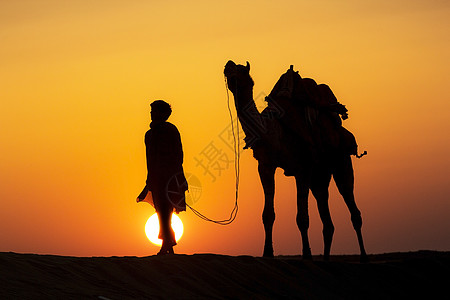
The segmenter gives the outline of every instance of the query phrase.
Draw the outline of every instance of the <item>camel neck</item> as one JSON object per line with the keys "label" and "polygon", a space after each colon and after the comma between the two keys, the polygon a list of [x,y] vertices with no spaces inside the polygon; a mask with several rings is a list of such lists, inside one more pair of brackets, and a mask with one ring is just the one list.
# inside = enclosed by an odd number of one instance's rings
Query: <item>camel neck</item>
{"label": "camel neck", "polygon": [[239,91],[234,94],[235,102],[237,113],[238,118],[241,124],[243,130],[246,136],[245,138],[246,146],[245,148],[253,146],[257,140],[261,139],[264,130],[261,115],[258,110],[253,99],[253,89]]}

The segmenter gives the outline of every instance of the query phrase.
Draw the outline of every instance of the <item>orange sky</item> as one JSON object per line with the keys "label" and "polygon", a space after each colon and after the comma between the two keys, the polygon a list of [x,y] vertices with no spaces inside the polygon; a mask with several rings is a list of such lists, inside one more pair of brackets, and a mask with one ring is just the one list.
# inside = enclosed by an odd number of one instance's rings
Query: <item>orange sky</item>
{"label": "orange sky", "polygon": [[[370,253],[424,249],[450,250],[449,153],[450,92],[448,88],[450,41],[450,4],[446,1],[244,1],[157,1],[22,1],[0,1],[0,100],[0,156],[0,251],[43,253],[84,256],[99,255],[151,255],[159,250],[145,238],[144,224],[154,210],[147,203],[135,204],[135,198],[144,185],[146,173],[143,138],[149,123],[149,102],[156,99],[166,99],[175,111],[170,119],[181,131],[185,154],[185,171],[193,174],[201,181],[202,193],[194,207],[213,218],[227,218],[234,202],[234,172],[231,164],[213,179],[195,163],[210,142],[231,159],[233,153],[220,138],[230,123],[222,68],[229,58],[239,63],[250,62],[257,105],[263,105],[262,99],[291,64],[305,77],[330,85],[340,102],[348,106],[350,117],[343,125],[355,134],[361,151],[366,149],[370,155],[354,161],[357,202],[363,214],[366,249]],[[223,227],[200,220],[190,211],[180,214],[186,230],[175,251],[188,254],[207,252],[236,255],[240,254],[261,255],[264,235],[261,219],[263,199],[254,159],[249,149],[241,157],[241,175],[238,217],[232,225]],[[275,201],[277,217],[274,229],[274,254],[300,254],[300,235],[295,224],[295,182],[278,171]],[[347,210],[333,183],[331,187],[330,206],[336,230],[332,253],[358,253],[358,247]],[[310,199],[310,235],[313,254],[322,253],[321,227],[315,203]]]}

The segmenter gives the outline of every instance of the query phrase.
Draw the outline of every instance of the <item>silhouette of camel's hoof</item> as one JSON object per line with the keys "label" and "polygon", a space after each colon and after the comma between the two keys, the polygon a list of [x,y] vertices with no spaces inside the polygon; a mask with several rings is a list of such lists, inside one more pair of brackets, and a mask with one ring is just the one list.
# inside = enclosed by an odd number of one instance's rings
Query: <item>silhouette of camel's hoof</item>
{"label": "silhouette of camel's hoof", "polygon": [[305,250],[304,250],[302,255],[302,259],[307,260],[311,260],[311,261],[313,260],[311,252],[311,250],[309,249]]}
{"label": "silhouette of camel's hoof", "polygon": [[369,256],[367,254],[363,254],[361,255],[360,256],[360,263],[369,263],[370,261]]}
{"label": "silhouette of camel's hoof", "polygon": [[313,259],[312,255],[310,254],[306,254],[308,255],[303,254],[302,257],[303,261],[304,260],[312,261]]}
{"label": "silhouette of camel's hoof", "polygon": [[330,255],[328,254],[329,255],[324,255],[323,258],[323,260],[328,262],[329,260],[330,262]]}
{"label": "silhouette of camel's hoof", "polygon": [[267,257],[272,258],[274,257],[274,253],[273,246],[270,242],[265,242],[263,254],[263,257]]}
{"label": "silhouette of camel's hoof", "polygon": [[270,258],[274,258],[274,254],[273,249],[264,249],[263,256],[263,257]]}

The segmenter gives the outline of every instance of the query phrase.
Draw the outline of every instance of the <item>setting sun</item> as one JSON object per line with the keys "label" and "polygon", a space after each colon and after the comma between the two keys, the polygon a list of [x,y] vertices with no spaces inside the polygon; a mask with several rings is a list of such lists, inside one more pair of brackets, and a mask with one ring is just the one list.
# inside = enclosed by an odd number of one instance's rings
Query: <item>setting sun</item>
{"label": "setting sun", "polygon": [[[147,237],[153,244],[161,246],[162,244],[162,240],[158,238],[159,230],[159,222],[158,215],[155,213],[150,217],[146,223],[145,228],[145,232]],[[177,242],[179,241],[183,234],[184,229],[183,224],[180,218],[175,214],[172,215],[172,220],[171,225],[175,233],[175,238]]]}

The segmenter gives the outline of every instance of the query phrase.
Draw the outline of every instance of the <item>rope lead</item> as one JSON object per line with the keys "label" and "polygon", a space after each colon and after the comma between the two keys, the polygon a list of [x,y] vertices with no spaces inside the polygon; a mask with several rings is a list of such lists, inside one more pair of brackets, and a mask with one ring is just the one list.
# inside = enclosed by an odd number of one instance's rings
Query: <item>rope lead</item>
{"label": "rope lead", "polygon": [[235,219],[237,215],[238,209],[238,199],[239,181],[240,167],[239,169],[240,158],[240,154],[239,149],[240,145],[239,138],[239,126],[237,123],[236,133],[237,131],[237,139],[235,134],[233,118],[230,106],[229,92],[228,91],[226,77],[225,78],[225,85],[227,93],[227,105],[231,121],[232,132],[233,136],[234,144],[234,158],[235,156],[234,165],[236,182],[235,189],[235,204],[232,210],[228,219],[220,220],[214,220],[207,217],[186,203],[186,206],[190,208],[193,213],[200,218],[206,221],[221,225],[228,225],[232,223]]}

